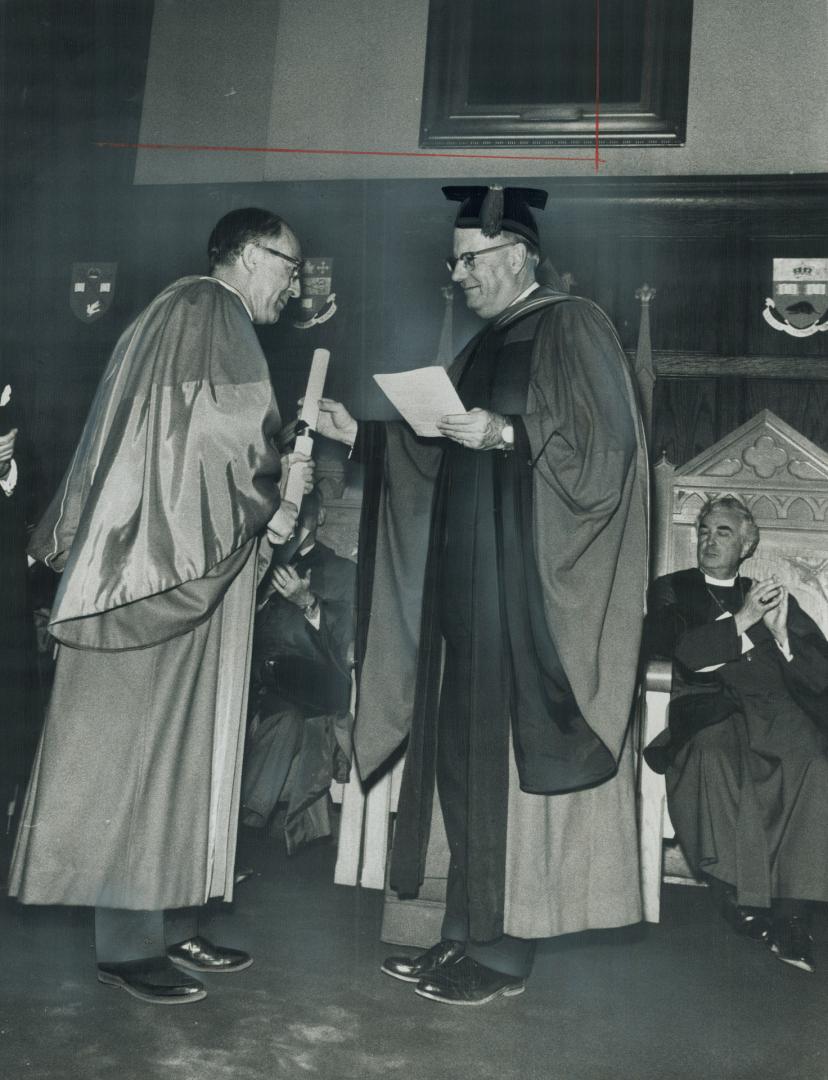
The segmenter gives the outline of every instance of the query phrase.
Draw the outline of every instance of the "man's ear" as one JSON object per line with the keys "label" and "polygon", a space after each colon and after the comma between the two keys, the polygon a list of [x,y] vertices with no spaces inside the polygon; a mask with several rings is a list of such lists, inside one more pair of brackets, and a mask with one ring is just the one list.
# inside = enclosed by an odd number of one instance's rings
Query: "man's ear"
{"label": "man's ear", "polygon": [[252,272],[257,266],[263,255],[261,248],[252,241],[245,244],[239,257],[238,261],[248,272]]}
{"label": "man's ear", "polygon": [[510,248],[509,255],[510,267],[515,274],[518,274],[525,266],[528,254],[528,249],[523,243],[519,242]]}

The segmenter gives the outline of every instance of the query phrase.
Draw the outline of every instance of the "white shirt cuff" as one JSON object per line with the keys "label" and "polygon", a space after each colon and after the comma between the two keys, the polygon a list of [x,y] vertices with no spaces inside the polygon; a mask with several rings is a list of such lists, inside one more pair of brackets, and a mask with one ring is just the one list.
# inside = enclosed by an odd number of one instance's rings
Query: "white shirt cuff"
{"label": "white shirt cuff", "polygon": [[790,648],[789,640],[786,638],[784,645],[777,640],[776,641],[776,645],[785,657],[788,662],[793,661],[793,655]]}
{"label": "white shirt cuff", "polygon": [[318,598],[316,602],[309,612],[305,611],[305,619],[317,630],[319,630],[321,625],[321,610]]}
{"label": "white shirt cuff", "polygon": [[7,496],[11,495],[16,486],[18,478],[18,471],[16,461],[12,458],[9,470],[5,477],[0,478],[0,487]]}

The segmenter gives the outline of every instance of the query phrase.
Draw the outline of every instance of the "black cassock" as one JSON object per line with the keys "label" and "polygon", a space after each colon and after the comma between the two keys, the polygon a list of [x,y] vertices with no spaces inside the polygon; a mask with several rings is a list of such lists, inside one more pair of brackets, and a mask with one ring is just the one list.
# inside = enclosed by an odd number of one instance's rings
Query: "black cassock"
{"label": "black cassock", "polygon": [[652,587],[648,628],[649,654],[672,657],[674,669],[669,731],[648,748],[648,760],[665,772],[670,814],[678,838],[692,867],[736,887],[738,904],[767,908],[773,897],[828,901],[828,737],[828,642],[792,596],[789,600],[788,631],[792,659],[787,660],[762,622],[747,632],[752,646],[745,653],[731,614],[742,606],[751,581],[740,577],[732,588],[709,584],[697,569],[661,577]]}

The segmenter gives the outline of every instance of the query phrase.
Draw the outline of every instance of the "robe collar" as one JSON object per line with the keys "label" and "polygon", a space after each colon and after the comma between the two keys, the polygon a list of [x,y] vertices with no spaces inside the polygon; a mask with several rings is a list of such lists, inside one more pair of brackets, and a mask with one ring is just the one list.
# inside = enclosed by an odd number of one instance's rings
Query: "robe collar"
{"label": "robe collar", "polygon": [[244,295],[236,288],[220,278],[211,276],[206,276],[206,279],[216,282],[235,295],[240,299],[249,317],[253,322],[253,314]]}

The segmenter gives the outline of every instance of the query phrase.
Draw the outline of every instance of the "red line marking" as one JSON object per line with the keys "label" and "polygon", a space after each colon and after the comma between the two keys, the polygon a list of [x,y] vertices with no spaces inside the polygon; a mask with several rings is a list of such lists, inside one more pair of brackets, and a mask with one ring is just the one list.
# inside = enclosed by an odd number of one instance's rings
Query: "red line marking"
{"label": "red line marking", "polygon": [[100,148],[185,151],[288,154],[387,156],[417,158],[451,158],[493,160],[536,161],[580,161],[589,162],[593,160],[592,156],[558,156],[456,153],[342,149],[305,149],[274,147],[217,146],[190,144],[164,144],[117,142],[113,141],[96,141],[95,145]]}
{"label": "red line marking", "polygon": [[436,158],[478,160],[543,161],[593,162],[596,174],[607,161],[600,156],[600,0],[595,0],[596,29],[595,34],[595,134],[594,154],[588,157],[576,155],[521,155],[445,152],[304,148],[225,146],[186,144],[138,143],[110,141],[98,141],[94,144],[99,148],[157,150],[202,152],[216,152],[311,155],[370,156],[417,158]]}
{"label": "red line marking", "polygon": [[599,155],[600,123],[600,0],[596,0],[596,34],[595,59],[595,173],[599,173],[599,166],[602,162]]}

